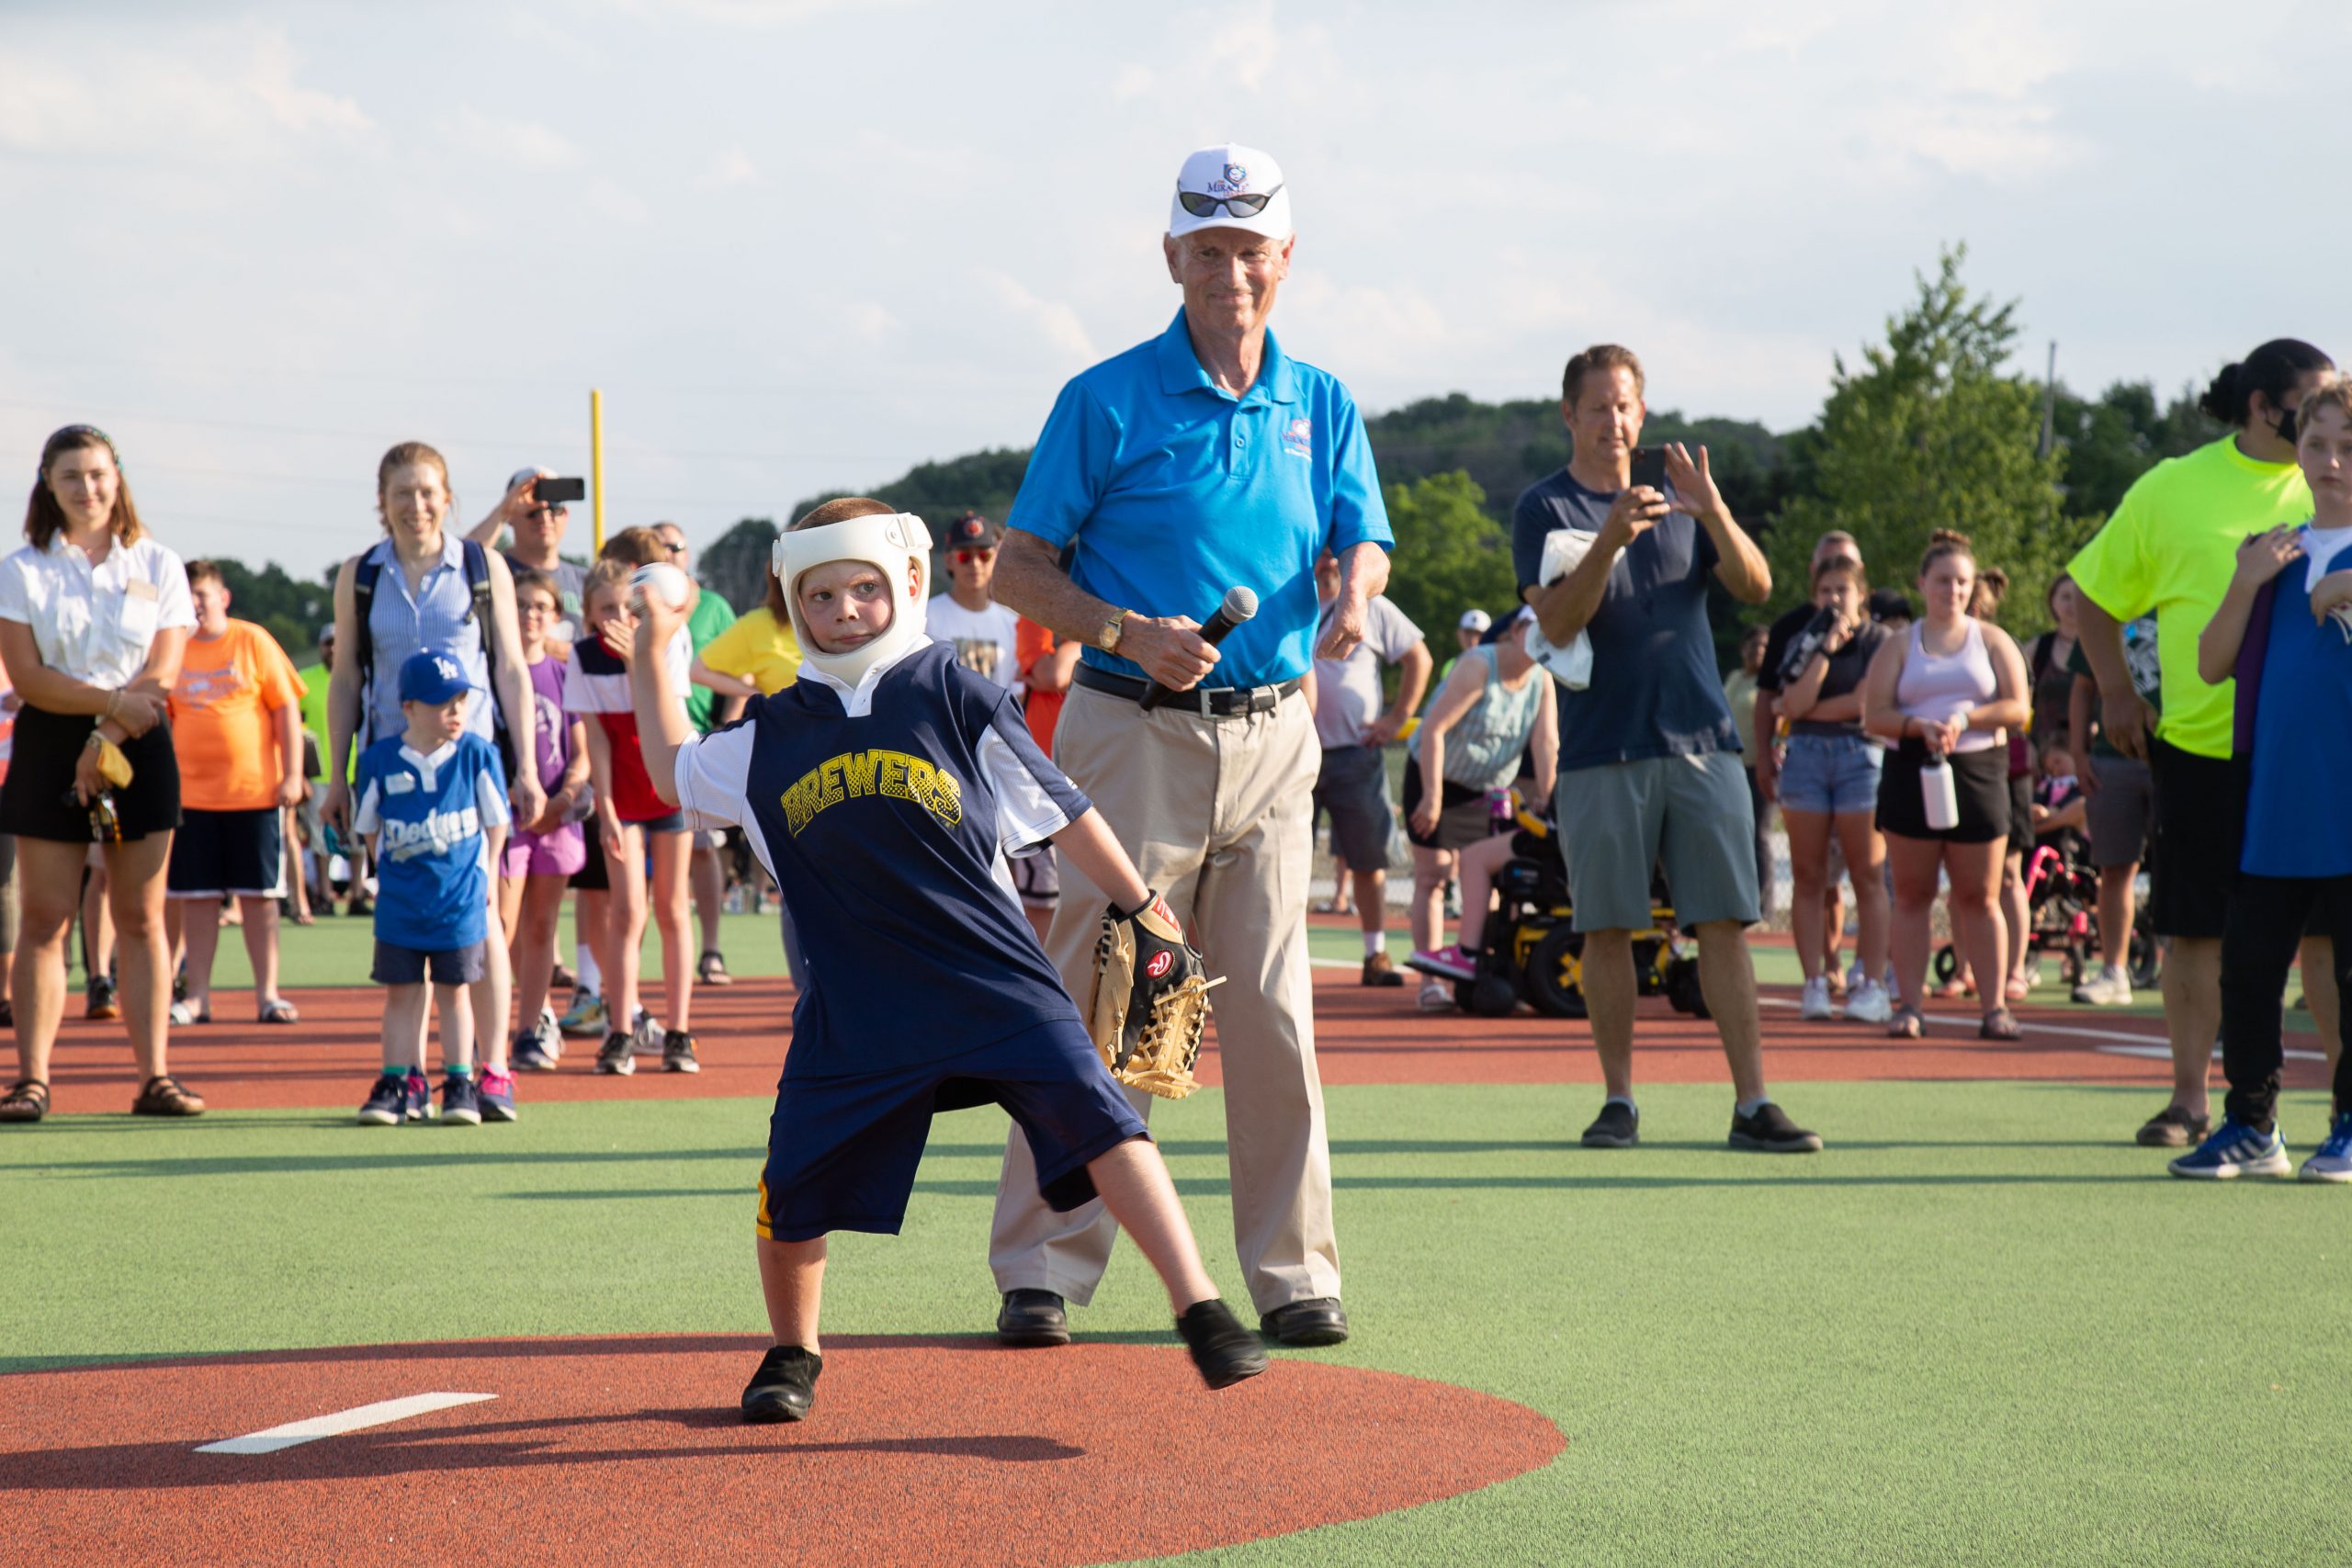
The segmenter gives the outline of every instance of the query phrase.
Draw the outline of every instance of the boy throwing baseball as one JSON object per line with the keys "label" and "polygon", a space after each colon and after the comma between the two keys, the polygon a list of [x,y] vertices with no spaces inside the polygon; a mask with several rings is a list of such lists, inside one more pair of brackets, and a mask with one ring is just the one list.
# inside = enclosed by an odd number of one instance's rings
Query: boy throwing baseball
{"label": "boy throwing baseball", "polygon": [[1213,1389],[1263,1371],[1264,1350],[1216,1296],[1157,1148],[1110,1075],[996,865],[1050,841],[1114,897],[1109,922],[1142,933],[1147,974],[1197,962],[1088,800],[1042,755],[1010,693],[967,671],[922,630],[931,538],[921,520],[873,501],[847,497],[816,507],[777,540],[774,563],[806,661],[797,684],[752,702],[744,719],[697,739],[686,723],[662,649],[682,618],[658,593],[641,593],[630,678],[645,764],[655,791],[703,826],[740,825],[781,890],[821,984],[801,990],[772,1122],[757,1220],[761,1277],[775,1341],[741,1398],[747,1420],[803,1419],[820,1371],[819,1303],[829,1231],[898,1232],[933,1113],[995,1101],[1013,1115],[1036,1150],[1041,1195],[1065,1211],[1099,1195],[1161,1275],[1192,1359]]}

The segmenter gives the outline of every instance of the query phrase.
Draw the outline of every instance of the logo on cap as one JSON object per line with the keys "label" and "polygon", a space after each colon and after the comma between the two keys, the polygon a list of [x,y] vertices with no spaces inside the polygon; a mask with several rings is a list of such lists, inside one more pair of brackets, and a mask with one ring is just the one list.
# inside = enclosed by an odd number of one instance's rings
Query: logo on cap
{"label": "logo on cap", "polygon": [[436,672],[443,680],[459,680],[463,678],[463,673],[454,660],[444,655],[435,654],[434,664]]}
{"label": "logo on cap", "polygon": [[1223,167],[1224,179],[1234,186],[1245,186],[1248,181],[1248,172],[1245,166],[1227,162]]}

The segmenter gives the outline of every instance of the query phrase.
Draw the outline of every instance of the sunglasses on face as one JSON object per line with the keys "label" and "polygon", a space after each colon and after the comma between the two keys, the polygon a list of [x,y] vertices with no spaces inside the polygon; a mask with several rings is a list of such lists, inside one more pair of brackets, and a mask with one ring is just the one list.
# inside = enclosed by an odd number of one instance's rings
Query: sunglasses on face
{"label": "sunglasses on face", "polygon": [[994,547],[959,548],[953,553],[953,558],[958,564],[968,564],[991,560],[996,552]]}
{"label": "sunglasses on face", "polygon": [[1232,217],[1254,217],[1262,211],[1273,196],[1284,187],[1279,185],[1271,191],[1261,194],[1217,197],[1178,189],[1178,200],[1186,212],[1195,217],[1206,217],[1222,210]]}

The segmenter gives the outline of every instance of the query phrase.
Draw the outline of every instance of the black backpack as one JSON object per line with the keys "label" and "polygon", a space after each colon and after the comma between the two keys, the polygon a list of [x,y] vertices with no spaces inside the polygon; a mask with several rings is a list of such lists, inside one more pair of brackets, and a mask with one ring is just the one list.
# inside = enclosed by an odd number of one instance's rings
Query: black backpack
{"label": "black backpack", "polygon": [[[466,619],[475,625],[486,660],[496,747],[511,781],[516,762],[504,716],[497,696],[498,653],[493,632],[492,595],[485,547],[469,538],[461,542],[463,573],[472,595]],[[362,679],[362,715],[370,711],[374,671],[371,618],[372,601],[384,565],[372,548],[358,559],[354,579],[356,650]]]}

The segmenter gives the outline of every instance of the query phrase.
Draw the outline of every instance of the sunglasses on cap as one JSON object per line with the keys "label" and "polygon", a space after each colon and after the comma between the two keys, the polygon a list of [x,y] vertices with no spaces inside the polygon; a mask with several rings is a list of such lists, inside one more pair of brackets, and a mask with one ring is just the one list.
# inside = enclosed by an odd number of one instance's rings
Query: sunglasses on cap
{"label": "sunglasses on cap", "polygon": [[1178,199],[1186,212],[1195,217],[1206,217],[1222,210],[1231,217],[1252,217],[1261,212],[1274,196],[1284,187],[1280,184],[1267,193],[1218,197],[1184,190],[1179,186]]}

